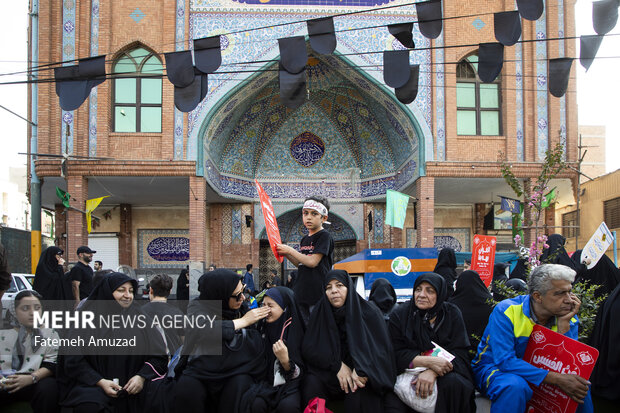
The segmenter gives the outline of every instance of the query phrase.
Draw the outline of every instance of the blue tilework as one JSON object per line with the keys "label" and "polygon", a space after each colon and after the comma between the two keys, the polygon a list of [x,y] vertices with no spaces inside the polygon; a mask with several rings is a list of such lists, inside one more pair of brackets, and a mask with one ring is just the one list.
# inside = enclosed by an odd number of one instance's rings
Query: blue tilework
{"label": "blue tilework", "polygon": [[[548,137],[548,113],[547,70],[547,58],[548,58],[546,41],[538,41],[536,44],[536,66],[537,80],[536,87],[537,91],[536,95],[537,109],[537,156],[539,161],[544,160],[546,152],[549,148]],[[538,40],[542,40],[547,37],[546,20],[546,14],[547,4],[545,4],[545,9],[542,15],[536,22],[536,36]]]}
{"label": "blue tilework", "polygon": [[[175,51],[185,50],[186,46],[184,41],[185,39],[185,0],[177,0],[176,8],[177,10],[175,22]],[[183,159],[183,154],[184,150],[183,145],[183,134],[184,122],[183,113],[175,107],[174,110],[174,137],[173,143],[174,159],[176,160]]]}
{"label": "blue tilework", "polygon": [[[71,61],[75,58],[75,41],[76,21],[75,0],[63,0],[63,9],[62,13],[63,19],[62,42],[62,60],[67,62],[62,66],[69,66],[76,63]],[[67,111],[61,110],[61,153],[67,152],[69,154],[73,154],[74,118],[74,111]],[[69,128],[69,132],[67,136],[67,125]]]}
{"label": "blue tilework", "polygon": [[[444,62],[445,56],[443,47],[444,43],[444,34],[442,29],[441,33],[435,40],[435,46],[439,47],[435,50],[436,64],[433,69],[436,71],[435,78],[436,85],[435,92],[435,97],[436,101],[435,106],[436,125],[435,128],[436,150],[436,154],[434,159],[441,161],[445,161],[445,140],[446,136],[445,115],[445,92],[444,87],[445,83],[444,70],[445,69]],[[428,161],[433,159],[427,159]]]}
{"label": "blue tilework", "polygon": [[[93,157],[97,155],[97,87],[95,87],[91,90],[89,102],[89,125],[88,154]],[[99,38],[99,0],[92,0],[91,13],[90,56],[97,56],[99,52],[98,50]]]}
{"label": "blue tilework", "polygon": [[[566,160],[566,140],[567,136],[566,115],[566,94],[560,98],[560,142],[564,148],[563,155],[563,159]],[[558,37],[562,38],[565,34],[564,23],[564,0],[558,0]],[[558,43],[559,47],[559,57],[565,57],[565,41],[561,39]]]}

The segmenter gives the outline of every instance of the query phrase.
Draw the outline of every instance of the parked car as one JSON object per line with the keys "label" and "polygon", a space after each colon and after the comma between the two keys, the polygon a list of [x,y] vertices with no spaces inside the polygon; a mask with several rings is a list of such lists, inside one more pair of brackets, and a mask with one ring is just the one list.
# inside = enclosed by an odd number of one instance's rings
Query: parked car
{"label": "parked car", "polygon": [[33,290],[34,276],[33,274],[26,274],[14,273],[9,287],[5,292],[2,298],[2,316],[1,320],[6,329],[10,320],[10,313],[8,312],[8,308],[13,305],[13,301],[16,294],[23,290]]}

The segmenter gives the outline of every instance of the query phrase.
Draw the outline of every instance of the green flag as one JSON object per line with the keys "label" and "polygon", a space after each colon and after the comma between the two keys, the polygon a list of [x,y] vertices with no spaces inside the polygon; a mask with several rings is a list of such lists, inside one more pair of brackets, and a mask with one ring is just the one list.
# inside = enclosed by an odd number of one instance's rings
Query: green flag
{"label": "green flag", "polygon": [[387,190],[386,195],[386,212],[385,223],[388,225],[399,228],[404,228],[404,224],[409,197],[410,196],[391,190]]}
{"label": "green flag", "polygon": [[548,207],[555,201],[556,197],[556,187],[553,188],[553,189],[544,196],[542,201],[541,204],[541,208],[546,208]]}
{"label": "green flag", "polygon": [[69,194],[58,187],[56,187],[56,193],[59,199],[61,200],[63,205],[68,208],[70,207],[69,201],[70,199],[70,194]]}

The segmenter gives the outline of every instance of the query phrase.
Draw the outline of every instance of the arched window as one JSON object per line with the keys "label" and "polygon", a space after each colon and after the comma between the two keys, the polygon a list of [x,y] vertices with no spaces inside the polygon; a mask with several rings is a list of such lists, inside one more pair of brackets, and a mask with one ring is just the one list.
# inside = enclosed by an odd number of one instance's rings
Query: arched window
{"label": "arched window", "polygon": [[477,74],[478,68],[478,57],[475,53],[460,61],[457,67],[457,135],[502,135],[500,99],[500,76],[492,83],[482,83]]}
{"label": "arched window", "polygon": [[115,78],[113,84],[113,131],[118,132],[161,132],[162,102],[162,78],[163,68],[160,60],[151,52],[143,48],[136,48],[122,54],[114,64],[113,71]]}

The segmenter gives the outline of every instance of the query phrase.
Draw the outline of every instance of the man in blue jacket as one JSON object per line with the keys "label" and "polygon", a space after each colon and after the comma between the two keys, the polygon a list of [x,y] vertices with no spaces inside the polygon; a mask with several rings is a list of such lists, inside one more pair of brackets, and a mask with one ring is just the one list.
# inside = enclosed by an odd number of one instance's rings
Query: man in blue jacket
{"label": "man in blue jacket", "polygon": [[576,272],[566,266],[555,264],[544,264],[534,269],[530,276],[528,286],[529,294],[502,301],[494,308],[472,364],[477,387],[492,400],[491,413],[508,412],[523,413],[532,394],[529,384],[537,386],[544,382],[558,387],[572,399],[581,404],[576,412],[594,412],[589,390],[590,382],[574,374],[562,374],[535,367],[523,360],[527,344],[535,324],[541,325],[575,340],[578,338],[578,320],[577,315],[581,302],[571,291]]}

